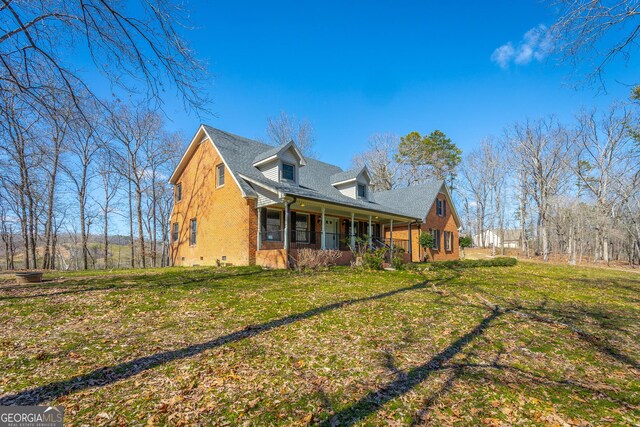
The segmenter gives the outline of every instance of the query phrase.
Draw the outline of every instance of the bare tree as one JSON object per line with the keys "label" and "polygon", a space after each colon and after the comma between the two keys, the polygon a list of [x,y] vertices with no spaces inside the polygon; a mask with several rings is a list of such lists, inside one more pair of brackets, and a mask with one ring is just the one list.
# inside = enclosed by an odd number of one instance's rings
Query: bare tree
{"label": "bare tree", "polygon": [[68,139],[68,152],[71,159],[62,166],[65,171],[76,192],[79,211],[79,221],[81,237],[82,269],[89,269],[88,262],[89,255],[88,242],[90,222],[87,206],[89,198],[90,184],[95,174],[93,168],[93,164],[100,149],[100,140],[97,134],[96,127],[92,126],[87,126],[85,121],[76,120],[72,127],[71,134]]}
{"label": "bare tree", "polygon": [[[45,117],[48,119],[42,133],[48,137],[44,146],[45,150],[44,156],[48,158],[50,166],[46,172],[48,174],[47,187],[47,199],[46,204],[47,208],[44,235],[44,250],[42,264],[42,268],[47,269],[51,269],[55,268],[55,256],[52,249],[53,233],[55,229],[53,224],[54,218],[54,210],[57,179],[61,157],[65,143],[66,136],[72,119],[72,113],[69,105],[61,104],[55,105],[57,109]],[[60,99],[65,99],[61,95]]]}
{"label": "bare tree", "polygon": [[270,143],[277,146],[294,141],[305,156],[313,157],[317,156],[314,150],[315,139],[314,130],[310,122],[306,119],[299,120],[295,115],[290,115],[283,110],[278,117],[267,119],[267,127],[266,131]]}
{"label": "bare tree", "polygon": [[399,141],[399,136],[389,133],[376,133],[369,138],[368,145],[368,150],[353,157],[352,161],[353,167],[361,167],[366,165],[371,175],[371,186],[374,191],[390,190],[398,186],[399,174],[401,167],[396,160],[397,149]]}
{"label": "bare tree", "polygon": [[16,214],[20,221],[21,230],[24,247],[24,268],[29,268],[36,265],[36,232],[37,226],[36,205],[38,197],[36,193],[39,186],[35,183],[35,166],[39,163],[38,158],[39,152],[33,143],[36,139],[34,130],[38,123],[38,116],[34,115],[30,105],[22,101],[20,97],[13,93],[1,92],[0,105],[0,131],[5,144],[0,144],[0,149],[6,158],[4,172],[2,179],[4,185],[11,194],[16,206]]}
{"label": "bare tree", "polygon": [[604,262],[609,262],[609,241],[610,225],[616,218],[623,201],[619,190],[624,186],[624,182],[633,181],[628,173],[636,173],[640,167],[640,162],[627,126],[631,121],[631,114],[625,106],[615,105],[606,113],[598,117],[595,111],[582,113],[578,118],[578,125],[576,133],[570,144],[578,148],[577,161],[570,164],[581,185],[595,200],[603,220],[597,227],[598,236],[602,246],[601,257]]}
{"label": "bare tree", "polygon": [[161,0],[136,1],[134,5],[124,2],[111,2],[95,0],[12,1],[6,0],[0,4],[0,19],[3,25],[0,31],[0,77],[3,91],[8,90],[24,95],[32,102],[47,108],[52,99],[42,95],[53,87],[64,92],[81,110],[86,93],[93,96],[88,82],[70,60],[87,48],[97,70],[113,84],[130,91],[136,91],[135,87],[143,87],[147,99],[160,103],[164,85],[169,80],[190,107],[201,108],[206,101],[200,84],[206,76],[206,69],[176,30],[186,18],[186,12],[181,5]]}
{"label": "bare tree", "polygon": [[100,164],[97,171],[101,181],[102,196],[102,200],[97,202],[102,214],[103,220],[103,255],[104,269],[109,269],[109,222],[110,214],[115,211],[113,204],[114,200],[118,193],[118,188],[121,181],[121,175],[117,173],[114,163],[116,160],[116,156],[109,145],[105,144],[99,154],[99,158]]}
{"label": "bare tree", "polygon": [[587,81],[602,80],[603,71],[609,64],[619,57],[628,60],[632,51],[637,45],[637,39],[640,34],[640,0],[617,0],[613,1],[591,0],[551,0],[552,6],[560,10],[560,15],[551,30],[558,40],[558,47],[564,58],[576,65],[584,63],[593,64],[593,69],[587,74]]}
{"label": "bare tree", "polygon": [[[479,148],[471,152],[465,157],[463,165],[461,169],[462,181],[461,185],[465,193],[470,200],[468,203],[475,208],[474,219],[469,221],[475,224],[475,233],[473,233],[476,237],[474,244],[483,247],[486,245],[485,238],[490,200],[491,188],[488,176],[485,170],[488,160],[485,156],[486,150]],[[489,142],[486,140],[481,143],[481,147],[486,146]]]}
{"label": "bare tree", "polygon": [[550,117],[541,120],[518,123],[506,131],[506,142],[512,149],[514,163],[527,172],[518,176],[530,179],[531,194],[537,209],[537,228],[542,255],[544,260],[548,260],[550,250],[548,225],[552,198],[562,192],[562,187],[567,184],[568,169],[567,164],[571,155],[569,146],[566,142],[568,134],[565,128],[558,124],[554,118]]}
{"label": "bare tree", "polygon": [[149,255],[146,250],[144,229],[145,220],[143,214],[143,199],[147,184],[146,180],[151,166],[153,147],[161,139],[163,123],[158,114],[145,108],[130,108],[123,106],[115,107],[107,123],[110,135],[120,146],[120,150],[116,151],[119,155],[120,161],[116,162],[116,166],[120,174],[128,180],[129,188],[129,201],[130,219],[129,223],[132,236],[132,264],[133,262],[133,193],[135,193],[135,209],[140,247],[140,258],[142,268],[146,267],[146,257]]}

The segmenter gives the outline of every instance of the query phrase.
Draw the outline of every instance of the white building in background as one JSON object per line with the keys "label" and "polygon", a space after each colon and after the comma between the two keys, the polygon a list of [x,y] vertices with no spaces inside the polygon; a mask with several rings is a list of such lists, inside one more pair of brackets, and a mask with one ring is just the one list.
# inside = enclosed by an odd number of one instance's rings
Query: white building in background
{"label": "white building in background", "polygon": [[498,247],[502,246],[501,236],[504,235],[504,248],[512,248],[516,249],[520,247],[520,231],[515,229],[506,229],[501,234],[500,230],[486,230],[482,235],[473,235],[472,237],[474,247],[490,247],[494,246]]}

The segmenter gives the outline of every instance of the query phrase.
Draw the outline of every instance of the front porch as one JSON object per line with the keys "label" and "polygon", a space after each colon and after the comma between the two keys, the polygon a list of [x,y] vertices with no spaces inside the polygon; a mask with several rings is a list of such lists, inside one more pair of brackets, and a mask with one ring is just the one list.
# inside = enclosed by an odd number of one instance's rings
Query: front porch
{"label": "front porch", "polygon": [[410,239],[394,239],[392,227],[400,225],[411,227],[412,223],[408,218],[375,212],[307,200],[294,199],[283,203],[275,203],[257,207],[258,225],[256,248],[256,264],[273,268],[287,268],[291,261],[296,259],[297,251],[304,248],[316,250],[338,250],[343,253],[339,261],[339,265],[349,265],[353,259],[353,249],[358,250],[364,245],[370,248],[387,247],[391,252],[401,250],[410,256],[413,248]]}

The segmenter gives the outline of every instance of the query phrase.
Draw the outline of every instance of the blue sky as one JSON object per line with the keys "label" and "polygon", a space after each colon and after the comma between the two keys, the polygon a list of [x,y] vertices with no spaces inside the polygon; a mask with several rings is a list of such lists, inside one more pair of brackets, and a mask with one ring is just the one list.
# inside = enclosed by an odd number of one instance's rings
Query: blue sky
{"label": "blue sky", "polygon": [[[202,118],[210,125],[251,138],[265,137],[266,119],[284,111],[309,120],[315,128],[316,150],[322,160],[347,168],[353,155],[365,149],[369,135],[378,132],[391,132],[402,135],[415,130],[425,134],[437,128],[444,131],[465,151],[472,150],[486,135],[499,135],[504,127],[515,121],[553,113],[567,122],[582,107],[607,106],[613,99],[627,98],[629,89],[615,80],[632,83],[634,75],[632,65],[618,64],[610,68],[606,95],[591,87],[575,90],[570,74],[572,68],[543,53],[516,58],[527,46],[526,32],[553,23],[554,12],[541,2],[519,0],[499,2],[331,2],[190,2],[195,30],[184,33],[192,46],[208,63],[213,77],[210,89],[215,116]],[[183,113],[181,101],[168,101],[166,111],[172,119],[168,126],[190,137],[202,119]],[[510,42],[516,52],[503,67],[491,58],[495,50]]]}

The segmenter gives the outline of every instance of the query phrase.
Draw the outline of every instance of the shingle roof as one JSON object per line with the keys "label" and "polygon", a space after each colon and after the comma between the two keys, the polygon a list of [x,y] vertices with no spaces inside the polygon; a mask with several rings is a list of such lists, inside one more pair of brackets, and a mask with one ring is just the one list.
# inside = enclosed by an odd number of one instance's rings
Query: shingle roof
{"label": "shingle roof", "polygon": [[331,176],[330,181],[333,184],[346,181],[357,178],[357,176],[363,171],[364,167],[352,169],[345,171],[339,172]]}
{"label": "shingle roof", "polygon": [[285,146],[289,145],[289,143],[286,143],[279,146],[277,146],[262,152],[259,154],[254,158],[253,163],[257,163],[274,156],[278,154]]}
{"label": "shingle roof", "polygon": [[395,206],[412,216],[424,219],[434,202],[444,183],[442,180],[431,180],[426,183],[409,187],[395,189],[387,191],[374,192],[373,197],[375,201],[381,204],[389,206]]}
{"label": "shingle roof", "polygon": [[[332,185],[334,177],[341,174],[350,174],[354,171],[343,171],[340,167],[310,158],[306,158],[306,166],[299,168],[299,186],[282,182],[275,182],[265,177],[253,164],[258,157],[269,158],[264,153],[273,151],[277,152],[281,147],[274,147],[204,125],[205,130],[219,151],[230,170],[236,177],[245,194],[253,196],[257,194],[247,180],[256,182],[275,189],[286,194],[358,208],[377,211],[409,218],[420,219],[424,218],[435,198],[437,191],[432,196],[420,192],[417,187],[412,187],[417,192],[408,200],[403,197],[396,199],[384,193],[393,193],[400,190],[393,190],[389,192],[372,193],[371,200],[354,199],[344,195]],[[423,201],[423,210],[418,212],[417,203],[415,199]],[[427,197],[432,203],[425,207]],[[406,206],[409,201],[411,205],[407,210]],[[363,169],[357,169],[358,173]]]}

